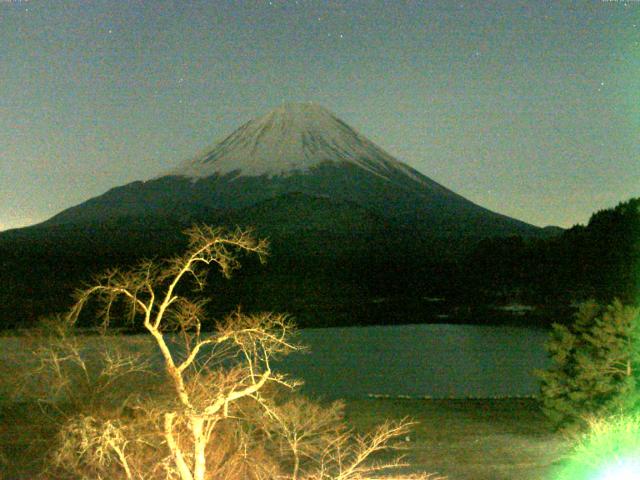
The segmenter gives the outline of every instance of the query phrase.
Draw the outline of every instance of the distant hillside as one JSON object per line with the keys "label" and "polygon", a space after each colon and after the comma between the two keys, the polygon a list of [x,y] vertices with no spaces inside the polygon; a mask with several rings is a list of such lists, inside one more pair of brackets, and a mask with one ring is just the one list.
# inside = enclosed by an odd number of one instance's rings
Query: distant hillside
{"label": "distant hillside", "polygon": [[465,263],[467,283],[475,286],[475,290],[488,297],[499,295],[508,298],[534,302],[574,302],[592,298],[605,302],[617,297],[632,304],[640,299],[640,198],[635,198],[621,203],[615,207],[599,211],[593,214],[586,226],[577,225],[550,239],[535,239],[528,241],[515,237],[487,239],[481,242]]}

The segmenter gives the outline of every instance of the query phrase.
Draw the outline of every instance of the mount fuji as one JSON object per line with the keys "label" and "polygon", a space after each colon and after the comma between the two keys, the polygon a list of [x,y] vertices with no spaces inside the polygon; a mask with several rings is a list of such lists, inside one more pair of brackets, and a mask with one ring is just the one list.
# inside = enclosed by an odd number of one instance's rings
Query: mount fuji
{"label": "mount fuji", "polygon": [[47,220],[43,225],[78,224],[88,222],[101,222],[124,217],[168,217],[199,219],[216,211],[236,211],[283,195],[296,194],[327,199],[331,202],[349,202],[405,227],[416,228],[440,237],[461,236],[480,237],[515,234],[536,235],[541,229],[512,218],[488,210],[471,202],[396,159],[321,106],[309,103],[284,105],[258,118],[248,122],[207,151],[152,179],[130,183],[64,211]]}

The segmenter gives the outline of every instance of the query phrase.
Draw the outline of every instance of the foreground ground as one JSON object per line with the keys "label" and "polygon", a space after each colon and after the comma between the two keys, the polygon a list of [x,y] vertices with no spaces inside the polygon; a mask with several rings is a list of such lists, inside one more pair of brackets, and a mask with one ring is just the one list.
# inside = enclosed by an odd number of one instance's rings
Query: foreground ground
{"label": "foreground ground", "polygon": [[567,443],[561,436],[552,432],[536,401],[531,399],[475,400],[420,400],[398,399],[373,399],[352,401],[347,404],[348,421],[358,429],[367,429],[387,418],[391,419],[409,416],[418,422],[412,434],[405,441],[406,462],[412,466],[407,471],[436,472],[453,480],[552,480],[562,458],[567,449]]}
{"label": "foreground ground", "polygon": [[[347,401],[347,419],[357,430],[367,430],[385,420],[410,416],[418,422],[410,436],[404,439],[406,460],[411,466],[408,471],[436,472],[453,480],[553,480],[553,472],[566,449],[566,442],[558,435],[552,434],[535,400],[438,400],[371,399]],[[0,480],[32,479],[41,465],[41,460],[55,430],[52,425],[42,421],[42,412],[33,405],[0,402]]]}

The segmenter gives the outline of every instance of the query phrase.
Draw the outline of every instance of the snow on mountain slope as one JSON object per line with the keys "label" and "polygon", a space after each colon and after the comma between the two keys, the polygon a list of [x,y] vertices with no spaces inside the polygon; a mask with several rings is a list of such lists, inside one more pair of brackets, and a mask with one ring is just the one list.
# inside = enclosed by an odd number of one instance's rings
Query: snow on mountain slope
{"label": "snow on mountain slope", "polygon": [[282,105],[263,116],[248,122],[204,154],[199,155],[167,173],[196,179],[232,173],[243,176],[278,176],[304,172],[325,162],[344,163],[354,165],[387,180],[400,174],[420,183],[432,185],[430,180],[394,158],[322,107],[312,103],[296,103]]}

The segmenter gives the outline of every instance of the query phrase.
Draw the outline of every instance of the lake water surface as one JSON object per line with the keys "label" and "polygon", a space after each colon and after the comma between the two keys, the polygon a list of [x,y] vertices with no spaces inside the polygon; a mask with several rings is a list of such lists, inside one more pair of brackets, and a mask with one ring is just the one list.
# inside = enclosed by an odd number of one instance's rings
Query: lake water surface
{"label": "lake water surface", "polygon": [[[309,347],[310,353],[295,353],[275,363],[273,368],[306,382],[302,390],[313,395],[328,398],[361,398],[373,395],[445,398],[529,396],[538,394],[538,381],[532,374],[533,368],[546,368],[548,361],[543,346],[548,336],[547,330],[513,326],[488,326],[449,324],[415,324],[415,325],[304,329],[298,332],[298,341]],[[0,373],[14,374],[34,361],[30,353],[31,347],[25,338],[2,338],[0,358]],[[132,350],[147,345],[154,354],[153,364],[162,369],[162,361],[152,339],[147,335],[109,337],[114,341],[127,343]],[[93,351],[93,342],[99,342],[99,338],[89,336],[84,339],[85,351]],[[10,393],[3,391],[0,381],[0,398]]]}
{"label": "lake water surface", "polygon": [[446,398],[526,396],[538,394],[539,383],[532,373],[533,368],[547,368],[548,362],[544,346],[549,331],[524,327],[435,324],[414,325],[308,329],[300,330],[300,342],[310,347],[310,353],[291,355],[279,363],[277,368],[305,381],[304,391],[331,398],[364,397],[372,395]]}

